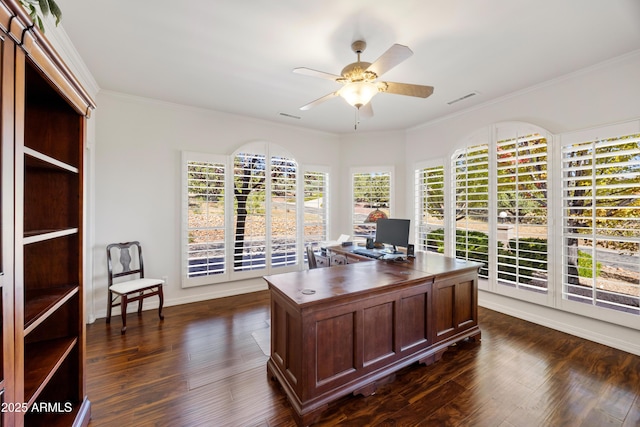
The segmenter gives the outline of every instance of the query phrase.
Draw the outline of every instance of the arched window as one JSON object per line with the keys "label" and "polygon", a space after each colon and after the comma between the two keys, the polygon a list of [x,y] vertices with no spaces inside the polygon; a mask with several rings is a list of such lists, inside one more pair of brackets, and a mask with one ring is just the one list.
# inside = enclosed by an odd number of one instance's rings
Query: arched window
{"label": "arched window", "polygon": [[185,194],[183,198],[185,223],[184,238],[185,255],[183,287],[193,286],[260,276],[298,268],[303,241],[300,224],[304,221],[304,215],[300,214],[303,198],[298,200],[299,174],[299,167],[292,155],[276,145],[265,142],[253,142],[243,146],[230,156],[211,155],[183,152],[183,171]]}
{"label": "arched window", "polygon": [[497,261],[497,282],[499,286],[546,294],[548,290],[549,271],[548,266],[548,205],[548,145],[546,136],[540,131],[526,129],[516,129],[495,142],[495,176],[496,184],[495,201],[497,212],[497,222],[495,226]]}
{"label": "arched window", "polygon": [[[445,254],[481,262],[479,287],[485,290],[637,328],[637,317],[640,313],[640,138],[637,120],[613,125],[567,133],[554,138],[541,128],[525,123],[501,123],[480,130],[461,143],[462,147],[454,152],[445,168],[445,189],[450,182],[450,191],[445,191],[445,216],[455,223],[444,227],[444,243],[425,238],[417,240],[419,249],[432,250],[427,243],[433,241],[438,248],[445,246]],[[441,185],[428,179],[436,170],[427,168],[416,171],[416,209],[420,218],[429,218],[430,211],[437,203],[427,202]]]}
{"label": "arched window", "polygon": [[297,263],[296,241],[297,237],[297,205],[296,190],[298,170],[297,164],[291,155],[281,153],[267,145],[259,148],[254,146],[240,148],[233,156],[233,189],[234,199],[233,222],[234,226],[233,239],[233,271],[265,270],[269,267],[292,265]]}
{"label": "arched window", "polygon": [[487,280],[481,284],[482,288],[543,303],[547,302],[549,274],[548,264],[550,231],[548,224],[549,201],[548,174],[548,137],[546,131],[525,123],[501,123],[482,131],[470,138],[472,143],[458,150],[452,155],[451,164],[452,190],[452,216],[455,222],[455,237],[451,238],[455,245],[455,257],[481,262],[480,277]]}

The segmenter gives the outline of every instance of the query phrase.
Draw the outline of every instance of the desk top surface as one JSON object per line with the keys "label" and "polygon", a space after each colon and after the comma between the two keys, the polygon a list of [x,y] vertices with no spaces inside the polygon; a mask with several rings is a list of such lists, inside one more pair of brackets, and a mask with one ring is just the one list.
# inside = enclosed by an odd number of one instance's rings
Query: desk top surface
{"label": "desk top surface", "polygon": [[295,303],[301,306],[322,302],[329,299],[339,299],[343,297],[379,290],[384,287],[402,286],[410,283],[431,282],[437,277],[461,272],[477,270],[482,264],[447,257],[437,254],[419,252],[416,256],[405,261],[388,261],[374,260],[325,268],[320,268],[272,275],[263,277],[271,288],[275,288]]}

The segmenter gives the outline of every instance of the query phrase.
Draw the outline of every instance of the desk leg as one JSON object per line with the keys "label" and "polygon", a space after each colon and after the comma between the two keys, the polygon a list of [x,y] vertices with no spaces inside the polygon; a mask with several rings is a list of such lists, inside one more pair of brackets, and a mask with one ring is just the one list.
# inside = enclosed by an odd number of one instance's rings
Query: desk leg
{"label": "desk leg", "polygon": [[428,366],[439,361],[442,357],[444,353],[448,350],[448,346],[444,348],[439,350],[423,358],[418,360],[418,363]]}
{"label": "desk leg", "polygon": [[480,342],[481,340],[481,332],[479,329],[478,332],[475,334],[470,336],[469,339],[470,340],[476,342]]}
{"label": "desk leg", "polygon": [[384,385],[394,382],[396,378],[396,374],[395,373],[381,379],[368,384],[360,388],[353,391],[353,396],[361,395],[366,397],[375,394],[378,388]]}

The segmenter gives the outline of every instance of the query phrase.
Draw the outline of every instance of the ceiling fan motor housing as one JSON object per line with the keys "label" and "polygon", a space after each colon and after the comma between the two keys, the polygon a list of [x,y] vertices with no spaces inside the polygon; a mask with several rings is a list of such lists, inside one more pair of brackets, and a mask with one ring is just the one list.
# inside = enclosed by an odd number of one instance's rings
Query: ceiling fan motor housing
{"label": "ceiling fan motor housing", "polygon": [[357,61],[344,67],[341,72],[342,79],[338,80],[343,84],[366,81],[367,82],[373,82],[378,77],[373,71],[367,71],[371,64],[368,62],[360,61],[360,54],[366,49],[366,41],[359,40],[352,43],[351,48],[357,55]]}
{"label": "ceiling fan motor housing", "polygon": [[371,71],[367,71],[367,69],[372,63],[359,61],[350,64],[344,67],[341,72],[341,75],[345,81],[344,83],[364,81],[372,81],[376,79],[377,75]]}

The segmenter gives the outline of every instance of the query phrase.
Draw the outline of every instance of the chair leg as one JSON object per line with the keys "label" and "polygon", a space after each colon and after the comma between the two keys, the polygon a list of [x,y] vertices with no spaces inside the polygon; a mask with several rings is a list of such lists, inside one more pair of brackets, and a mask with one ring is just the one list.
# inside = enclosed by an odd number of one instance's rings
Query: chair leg
{"label": "chair leg", "polygon": [[108,294],[108,301],[107,312],[106,323],[110,323],[111,319],[112,307],[112,302],[113,296],[111,291],[109,291]]}
{"label": "chair leg", "polygon": [[126,323],[127,307],[128,299],[127,301],[127,296],[128,295],[125,294],[121,295],[121,311],[122,321],[123,325],[121,330],[121,334],[124,334],[126,331]]}
{"label": "chair leg", "polygon": [[138,313],[139,317],[142,313],[143,301],[143,291],[139,292],[139,297],[140,299],[138,301]]}
{"label": "chair leg", "polygon": [[162,321],[164,319],[164,315],[162,314],[163,304],[164,299],[163,296],[163,288],[161,284],[158,288],[159,304],[159,317]]}

